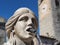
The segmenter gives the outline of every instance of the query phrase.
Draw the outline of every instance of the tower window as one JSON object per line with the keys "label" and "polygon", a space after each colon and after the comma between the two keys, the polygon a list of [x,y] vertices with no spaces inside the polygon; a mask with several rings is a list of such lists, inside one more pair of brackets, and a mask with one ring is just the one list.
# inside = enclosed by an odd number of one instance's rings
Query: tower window
{"label": "tower window", "polygon": [[59,1],[57,0],[55,0],[55,3],[58,8],[59,5]]}

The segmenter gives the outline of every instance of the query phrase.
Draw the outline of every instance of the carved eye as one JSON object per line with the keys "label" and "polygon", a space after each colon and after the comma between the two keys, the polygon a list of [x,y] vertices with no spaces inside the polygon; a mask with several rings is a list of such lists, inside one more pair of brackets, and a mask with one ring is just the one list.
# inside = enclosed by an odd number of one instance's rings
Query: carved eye
{"label": "carved eye", "polygon": [[37,19],[33,18],[32,19],[33,24],[36,24],[36,20]]}
{"label": "carved eye", "polygon": [[23,17],[18,21],[27,21],[28,19],[28,17],[26,16],[24,17]]}

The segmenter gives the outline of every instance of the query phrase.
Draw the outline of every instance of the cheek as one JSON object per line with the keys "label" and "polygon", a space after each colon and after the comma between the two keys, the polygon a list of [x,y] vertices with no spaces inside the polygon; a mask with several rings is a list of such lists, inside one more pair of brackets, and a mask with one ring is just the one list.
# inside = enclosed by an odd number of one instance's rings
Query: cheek
{"label": "cheek", "polygon": [[22,28],[24,29],[26,27],[26,23],[24,22],[20,22],[18,25]]}
{"label": "cheek", "polygon": [[19,30],[23,30],[26,26],[24,22],[17,22],[15,26],[16,29]]}

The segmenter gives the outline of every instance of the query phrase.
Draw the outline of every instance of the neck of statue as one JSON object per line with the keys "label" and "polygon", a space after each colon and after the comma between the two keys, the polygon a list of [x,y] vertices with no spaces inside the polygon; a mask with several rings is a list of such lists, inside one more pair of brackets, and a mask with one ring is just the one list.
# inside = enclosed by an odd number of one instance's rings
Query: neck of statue
{"label": "neck of statue", "polygon": [[31,45],[33,41],[32,41],[24,40],[26,41],[22,40],[15,35],[14,36],[15,40],[15,44],[18,45]]}

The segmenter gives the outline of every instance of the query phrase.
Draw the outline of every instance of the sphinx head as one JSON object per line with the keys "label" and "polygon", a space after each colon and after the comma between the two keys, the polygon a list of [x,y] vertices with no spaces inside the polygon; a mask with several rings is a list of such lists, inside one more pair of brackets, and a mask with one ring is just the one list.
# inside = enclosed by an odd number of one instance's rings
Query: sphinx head
{"label": "sphinx head", "polygon": [[10,36],[10,34],[13,30],[16,36],[17,35],[19,38],[24,39],[33,39],[34,35],[35,37],[35,32],[36,32],[38,27],[38,23],[35,15],[30,9],[26,8],[18,8],[20,9],[16,10],[14,14],[13,13],[13,17],[12,15],[9,20],[8,20],[6,24],[6,28],[8,35],[9,38]]}

